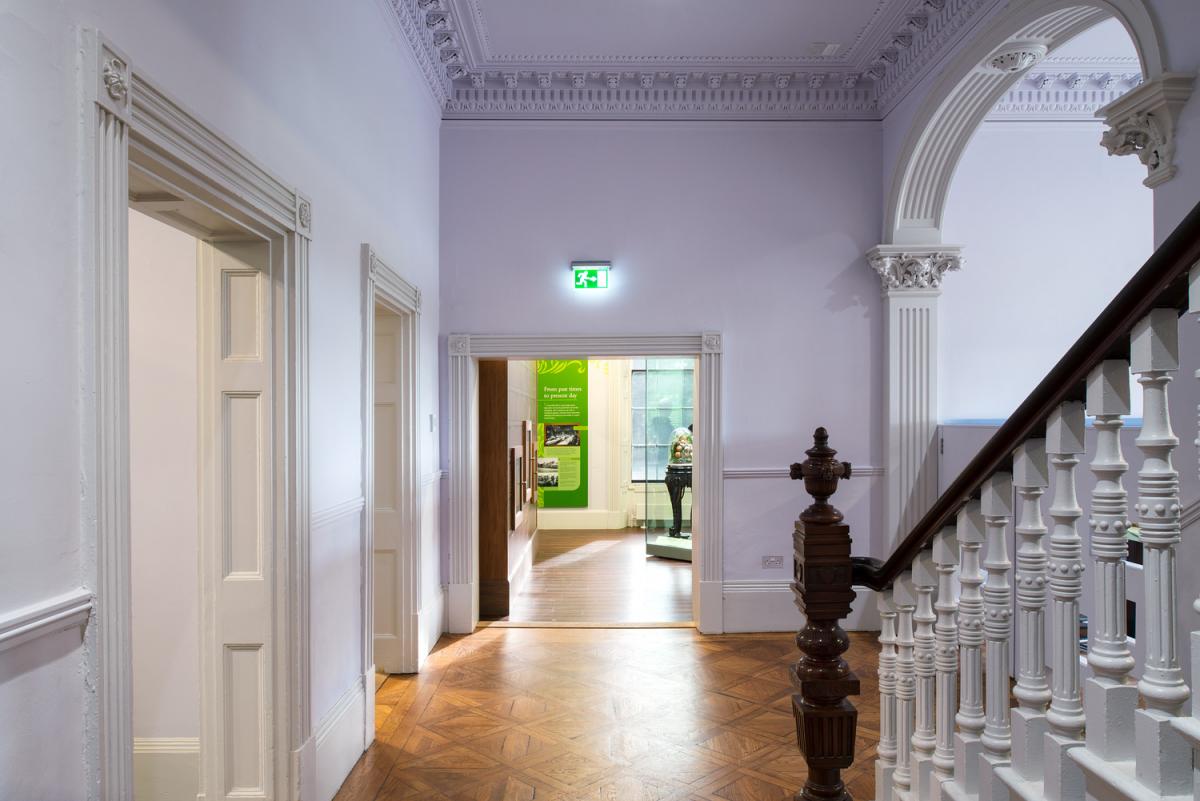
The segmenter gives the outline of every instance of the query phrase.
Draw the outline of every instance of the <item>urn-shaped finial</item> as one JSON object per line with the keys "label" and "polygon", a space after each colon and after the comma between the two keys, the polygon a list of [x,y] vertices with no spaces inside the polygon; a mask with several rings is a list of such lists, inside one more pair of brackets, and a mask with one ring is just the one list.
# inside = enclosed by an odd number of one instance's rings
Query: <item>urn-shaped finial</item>
{"label": "urn-shaped finial", "polygon": [[828,499],[836,492],[839,480],[850,478],[852,469],[850,462],[840,462],[835,459],[837,451],[829,446],[827,429],[818,426],[814,433],[814,445],[805,452],[808,458],[804,462],[791,465],[790,474],[793,480],[803,479],[806,491],[814,498],[814,503],[800,515],[802,520],[817,523],[837,523],[843,519],[842,513],[828,503]]}

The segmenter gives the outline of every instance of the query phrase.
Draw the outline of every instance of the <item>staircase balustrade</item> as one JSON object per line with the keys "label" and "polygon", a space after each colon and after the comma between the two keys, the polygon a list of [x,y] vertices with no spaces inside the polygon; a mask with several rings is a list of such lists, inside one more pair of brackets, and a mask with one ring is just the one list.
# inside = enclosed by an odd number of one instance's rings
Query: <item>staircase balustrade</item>
{"label": "staircase balustrade", "polygon": [[[849,643],[839,623],[849,614],[854,585],[874,590],[881,621],[879,670],[880,736],[875,772],[877,801],[1150,801],[1197,798],[1200,743],[1200,701],[1190,691],[1181,666],[1178,627],[1181,610],[1200,612],[1200,599],[1180,599],[1177,578],[1182,506],[1168,388],[1179,367],[1178,317],[1200,312],[1200,208],[1198,204],[928,510],[886,561],[851,556],[850,530],[828,499],[852,470],[836,459],[824,429],[818,429],[806,461],[791,468],[815,500],[796,524],[796,597],[808,620],[796,640],[804,655],[793,671],[798,742],[810,768],[805,787],[795,796],[810,801],[849,801],[839,772],[852,764],[856,714],[847,697],[858,693],[858,682],[841,658]],[[1143,458],[1131,504],[1120,432],[1131,407],[1131,375],[1142,390],[1143,422],[1135,443]],[[1126,571],[1133,517],[1143,547],[1142,598],[1126,599]],[[1096,479],[1085,523],[1076,490],[1077,473],[1083,461]],[[1092,591],[1086,653],[1080,647],[1080,612],[1085,580]],[[1138,649],[1132,647],[1126,624],[1127,600],[1139,604]],[[1192,683],[1200,680],[1200,634],[1191,633]],[[1090,451],[1084,428],[1089,416],[1096,433]],[[1041,506],[1048,491],[1049,530]]]}

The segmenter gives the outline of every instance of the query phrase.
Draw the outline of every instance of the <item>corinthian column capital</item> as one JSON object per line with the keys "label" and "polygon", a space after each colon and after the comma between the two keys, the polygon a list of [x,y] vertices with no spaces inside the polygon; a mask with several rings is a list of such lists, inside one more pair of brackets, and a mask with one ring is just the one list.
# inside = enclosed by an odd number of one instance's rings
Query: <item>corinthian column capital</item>
{"label": "corinthian column capital", "polygon": [[962,248],[955,245],[911,246],[880,245],[867,252],[868,264],[880,278],[884,292],[895,290],[939,290],[945,273],[961,269],[963,263]]}

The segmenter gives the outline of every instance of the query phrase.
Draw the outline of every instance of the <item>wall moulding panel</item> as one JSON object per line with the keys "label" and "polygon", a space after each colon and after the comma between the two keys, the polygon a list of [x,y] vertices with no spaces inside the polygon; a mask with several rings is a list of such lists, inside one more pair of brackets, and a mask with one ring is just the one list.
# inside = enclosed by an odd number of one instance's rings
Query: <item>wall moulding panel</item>
{"label": "wall moulding panel", "polygon": [[697,628],[704,633],[724,632],[723,607],[723,480],[721,427],[722,339],[718,332],[678,335],[530,336],[452,334],[446,339],[449,364],[449,528],[450,574],[448,623],[451,633],[471,633],[478,621],[478,506],[476,480],[478,359],[483,358],[533,359],[544,358],[628,358],[654,356],[695,356],[698,362],[695,462],[693,479],[696,502],[694,514],[695,570],[700,590],[695,594]]}
{"label": "wall moulding panel", "polygon": [[[80,45],[87,58],[83,72],[85,96],[94,112],[85,124],[85,218],[91,220],[84,243],[80,326],[96,344],[85,374],[82,401],[87,422],[83,520],[94,519],[96,551],[94,648],[89,649],[88,683],[95,687],[88,711],[98,719],[97,775],[92,776],[102,798],[126,801],[133,793],[133,771],[130,565],[128,375],[128,243],[129,178],[132,172],[166,187],[185,202],[214,213],[245,235],[269,244],[268,285],[271,402],[268,461],[272,484],[263,574],[272,577],[266,624],[270,640],[259,653],[229,650],[239,665],[257,658],[271,688],[269,728],[261,733],[265,742],[262,789],[298,787],[301,794],[311,793],[311,746],[308,543],[311,520],[308,497],[307,272],[313,213],[311,201],[268,171],[162,91],[121,52],[95,30],[83,30]],[[215,720],[224,715],[221,699],[207,697],[206,715]]]}

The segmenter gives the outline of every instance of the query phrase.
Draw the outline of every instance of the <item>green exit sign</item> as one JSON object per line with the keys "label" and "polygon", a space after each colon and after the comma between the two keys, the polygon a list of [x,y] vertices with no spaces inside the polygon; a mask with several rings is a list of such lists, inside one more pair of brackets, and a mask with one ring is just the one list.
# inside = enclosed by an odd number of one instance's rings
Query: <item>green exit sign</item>
{"label": "green exit sign", "polygon": [[588,289],[607,289],[609,285],[609,271],[612,264],[605,262],[574,262],[572,266],[574,281],[573,285],[575,289],[581,290]]}

